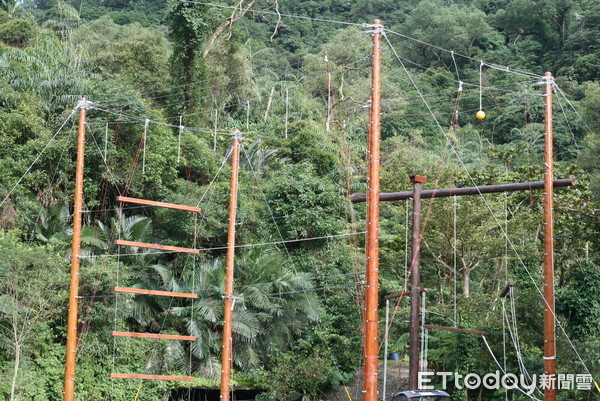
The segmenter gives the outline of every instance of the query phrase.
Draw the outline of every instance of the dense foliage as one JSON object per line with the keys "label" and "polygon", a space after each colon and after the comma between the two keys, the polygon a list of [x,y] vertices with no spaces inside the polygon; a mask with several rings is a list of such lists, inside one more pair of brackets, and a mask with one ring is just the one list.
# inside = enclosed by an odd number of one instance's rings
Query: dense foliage
{"label": "dense foliage", "polygon": [[[542,180],[543,100],[539,78],[491,67],[502,66],[539,75],[553,70],[558,86],[554,97],[556,178],[578,178],[577,187],[557,190],[555,199],[557,315],[592,374],[600,374],[600,65],[600,3],[593,0],[525,0],[291,1],[255,0],[233,10],[181,0],[24,0],[2,0],[0,14],[0,398],[11,400],[61,400],[70,246],[77,101],[83,95],[93,103],[88,111],[77,390],[77,400],[132,399],[139,390],[144,400],[188,399],[187,388],[163,382],[138,383],[108,378],[109,372],[195,375],[195,388],[218,388],[222,326],[231,129],[243,130],[237,234],[237,249],[234,339],[234,387],[259,389],[263,400],[318,400],[331,388],[348,382],[359,371],[362,354],[363,235],[365,206],[349,202],[348,194],[366,190],[365,162],[371,43],[366,28],[332,22],[370,23],[380,17],[387,29],[382,74],[382,192],[409,190],[408,174],[427,175],[426,188],[481,185]],[[521,345],[507,344],[506,369],[517,374],[524,365],[532,373],[542,372],[541,233],[541,191],[425,201],[422,282],[428,288],[427,321],[435,324],[485,330],[495,355],[502,356],[504,322],[510,316]],[[381,297],[404,290],[409,205],[401,202],[381,205]],[[488,373],[498,368],[478,337],[432,330],[429,340],[429,366],[437,370]],[[115,197],[125,195],[202,207],[201,214],[120,205]],[[199,294],[198,301],[114,294],[114,285]],[[587,373],[561,329],[557,333],[560,373]],[[194,335],[193,343],[111,338],[112,330]],[[114,245],[116,239],[201,248],[198,257]],[[390,333],[390,351],[405,353],[408,305],[401,303]],[[451,390],[456,398],[504,399],[504,392]],[[509,280],[516,282],[514,302],[503,304],[497,295]],[[590,399],[589,391],[559,392],[559,399]],[[488,117],[481,122],[473,117],[481,102]],[[458,120],[450,127],[460,85]],[[277,11],[311,18],[277,17]]]}

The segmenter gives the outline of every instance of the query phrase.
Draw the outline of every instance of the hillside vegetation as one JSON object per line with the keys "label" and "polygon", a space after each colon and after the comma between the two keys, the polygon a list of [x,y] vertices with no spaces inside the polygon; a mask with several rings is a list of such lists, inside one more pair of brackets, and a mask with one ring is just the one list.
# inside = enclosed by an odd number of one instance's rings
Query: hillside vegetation
{"label": "hillside vegetation", "polygon": [[[2,0],[0,18],[0,398],[10,400],[61,401],[67,308],[78,99],[85,96],[91,103],[87,127],[77,383],[77,400],[131,400],[188,400],[185,384],[109,379],[109,372],[193,375],[197,388],[219,388],[231,130],[243,131],[237,240],[235,269],[234,388],[260,388],[262,400],[319,400],[327,389],[349,382],[361,368],[365,206],[349,202],[349,194],[365,192],[371,40],[367,25],[379,17],[386,28],[382,73],[382,192],[409,191],[408,174],[428,176],[425,189],[543,180],[543,74],[550,70],[556,78],[554,113],[556,178],[576,178],[579,185],[555,191],[557,316],[569,337],[557,328],[559,372],[600,376],[600,4],[595,0],[320,0],[248,0],[235,10],[183,0]],[[520,359],[531,374],[543,372],[542,303],[542,191],[428,200],[423,205],[422,283],[427,289],[427,322],[486,331],[493,351],[510,372],[520,373]],[[411,205],[402,201],[381,204],[380,306],[384,295],[403,291],[406,269]],[[498,367],[478,336],[430,331],[428,365],[438,371],[493,373]],[[507,299],[505,307],[519,332],[519,353],[511,341],[503,347],[503,306],[498,294],[508,281],[516,282],[513,311]],[[116,202],[118,194],[201,207],[199,215]],[[408,302],[399,305],[390,334],[390,352],[406,352]],[[116,246],[116,239],[200,248],[198,257]],[[110,337],[113,330],[192,335],[198,338],[191,343]],[[114,286],[198,293],[196,300],[114,294]],[[504,400],[504,391],[449,389],[455,399]],[[559,400],[589,400],[595,396],[588,391],[562,391]],[[458,120],[450,126],[460,85]],[[481,104],[488,117],[481,121],[474,118]],[[511,399],[526,399],[521,393],[510,391]],[[232,1],[214,0],[217,5],[234,6]],[[579,350],[585,368],[571,346]]]}

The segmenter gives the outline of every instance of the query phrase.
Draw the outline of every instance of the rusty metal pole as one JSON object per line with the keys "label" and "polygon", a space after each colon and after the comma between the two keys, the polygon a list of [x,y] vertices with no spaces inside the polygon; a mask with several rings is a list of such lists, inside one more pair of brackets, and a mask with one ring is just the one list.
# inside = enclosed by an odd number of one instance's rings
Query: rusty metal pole
{"label": "rusty metal pole", "polygon": [[226,263],[226,276],[224,302],[224,321],[223,332],[221,384],[220,391],[220,400],[225,401],[229,401],[230,397],[230,383],[232,363],[232,337],[233,315],[234,299],[233,288],[234,270],[236,222],[238,190],[240,141],[241,133],[235,129],[233,137],[232,165],[230,183],[230,193],[227,246]]}
{"label": "rusty metal pole", "polygon": [[79,110],[79,117],[75,184],[73,219],[73,226],[70,279],[68,314],[67,329],[66,356],[64,380],[63,397],[64,401],[74,401],[75,379],[75,373],[77,341],[78,307],[78,296],[79,282],[82,218],[83,192],[84,170],[85,142],[85,135],[86,113],[87,103],[85,98],[82,98],[77,106]]}
{"label": "rusty metal pole", "polygon": [[[544,113],[545,121],[544,150],[544,216],[543,220],[544,230],[543,243],[544,257],[544,369],[546,374],[556,378],[556,358],[555,325],[554,266],[554,219],[553,212],[554,200],[553,177],[553,114],[552,101],[554,81],[551,72],[546,72],[544,79],[546,83],[545,98],[545,109]],[[546,388],[544,392],[544,401],[556,401],[556,388]]]}
{"label": "rusty metal pole", "polygon": [[410,182],[413,183],[413,211],[411,261],[411,285],[410,324],[409,355],[409,386],[408,390],[418,390],[419,359],[420,345],[420,299],[419,295],[420,287],[420,254],[421,232],[420,224],[421,206],[421,196],[422,184],[426,182],[426,177],[415,175],[410,175]]}
{"label": "rusty metal pole", "polygon": [[366,282],[364,318],[364,361],[363,384],[363,401],[377,401],[378,395],[377,381],[378,369],[378,305],[379,235],[379,204],[380,182],[380,75],[381,63],[381,44],[382,26],[379,20],[375,20],[371,32],[373,36],[372,65],[372,85],[368,143],[369,143],[367,161],[368,166],[367,189],[367,224],[366,247]]}

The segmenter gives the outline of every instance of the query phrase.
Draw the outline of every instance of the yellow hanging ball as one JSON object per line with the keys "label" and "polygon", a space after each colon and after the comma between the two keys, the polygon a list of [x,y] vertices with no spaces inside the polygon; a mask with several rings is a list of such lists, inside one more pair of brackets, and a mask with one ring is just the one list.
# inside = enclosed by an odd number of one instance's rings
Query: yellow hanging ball
{"label": "yellow hanging ball", "polygon": [[476,118],[479,120],[481,120],[485,119],[486,115],[484,111],[483,110],[479,110],[476,114]]}

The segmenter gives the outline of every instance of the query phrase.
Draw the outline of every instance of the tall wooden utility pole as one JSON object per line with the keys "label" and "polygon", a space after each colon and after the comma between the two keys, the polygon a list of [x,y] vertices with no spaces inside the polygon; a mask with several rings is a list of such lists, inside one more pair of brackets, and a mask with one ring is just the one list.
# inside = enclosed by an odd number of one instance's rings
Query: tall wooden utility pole
{"label": "tall wooden utility pole", "polygon": [[[553,171],[553,117],[552,98],[554,81],[551,72],[546,72],[544,79],[546,84],[545,97],[545,109],[544,113],[545,121],[544,148],[544,217],[543,221],[544,229],[543,245],[544,253],[544,372],[551,377],[556,377],[556,355],[555,332],[555,308],[554,285],[554,225],[553,208],[554,204]],[[544,401],[556,401],[556,388],[545,388],[544,393]]]}
{"label": "tall wooden utility pole", "polygon": [[378,280],[379,258],[379,205],[380,183],[380,82],[381,56],[381,44],[382,26],[379,20],[375,20],[371,32],[373,36],[372,65],[372,86],[367,159],[368,168],[367,187],[367,224],[366,247],[366,279],[365,306],[363,315],[364,321],[364,360],[363,401],[377,401],[378,349]]}
{"label": "tall wooden utility pole", "polygon": [[420,328],[418,323],[420,318],[420,255],[421,233],[420,223],[421,205],[421,196],[422,184],[426,182],[426,177],[415,175],[410,175],[410,182],[413,183],[413,211],[411,261],[411,281],[410,328],[409,353],[409,386],[408,390],[418,390],[419,356],[419,346],[420,338],[419,334]]}
{"label": "tall wooden utility pole", "polygon": [[73,220],[73,229],[71,259],[70,281],[68,315],[67,330],[66,357],[63,395],[64,401],[73,401],[74,399],[76,354],[77,348],[78,300],[81,240],[82,218],[83,190],[84,172],[85,138],[86,111],[87,105],[86,99],[82,98],[78,104],[79,114],[75,186]]}
{"label": "tall wooden utility pole", "polygon": [[229,401],[230,397],[230,384],[232,361],[232,333],[233,317],[234,297],[233,290],[234,268],[235,246],[235,228],[237,209],[239,165],[240,141],[241,133],[236,129],[233,134],[233,138],[232,165],[230,183],[230,196],[228,226],[226,265],[226,277],[224,301],[224,321],[223,332],[221,384],[220,391],[220,401]]}

